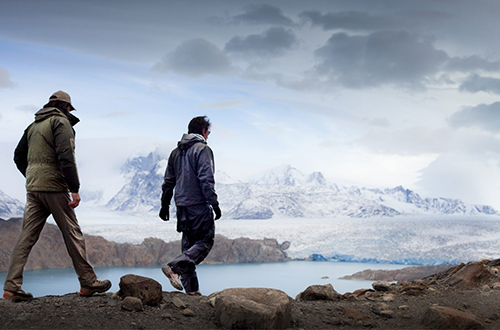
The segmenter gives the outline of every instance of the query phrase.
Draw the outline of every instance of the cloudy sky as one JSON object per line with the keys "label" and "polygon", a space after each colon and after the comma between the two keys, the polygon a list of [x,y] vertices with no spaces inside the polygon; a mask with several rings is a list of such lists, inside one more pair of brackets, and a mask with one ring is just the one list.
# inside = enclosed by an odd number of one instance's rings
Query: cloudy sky
{"label": "cloudy sky", "polygon": [[81,122],[77,126],[77,156],[83,172],[82,186],[114,168],[127,155],[138,150],[146,153],[162,143],[170,149],[185,131],[189,120],[196,115],[208,115],[214,124],[209,142],[215,152],[217,168],[235,178],[244,180],[264,170],[289,164],[306,173],[317,170],[338,183],[381,188],[402,185],[425,196],[462,198],[465,202],[490,204],[500,208],[500,45],[498,41],[500,1],[473,1],[313,1],[277,0],[270,2],[248,1],[96,1],[21,0],[1,2],[0,8],[0,190],[22,199],[23,182],[12,162],[12,150],[36,111],[45,103],[52,92],[61,89],[71,94]]}

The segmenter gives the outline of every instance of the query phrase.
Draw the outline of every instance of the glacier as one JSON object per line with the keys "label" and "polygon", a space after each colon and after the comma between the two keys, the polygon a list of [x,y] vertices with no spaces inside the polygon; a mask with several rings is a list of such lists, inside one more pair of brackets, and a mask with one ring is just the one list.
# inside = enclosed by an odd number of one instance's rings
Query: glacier
{"label": "glacier", "polygon": [[[418,265],[437,265],[476,261],[484,258],[495,259],[500,258],[500,216],[477,216],[403,216],[384,218],[274,218],[266,220],[237,220],[226,218],[216,221],[216,233],[234,239],[241,237],[256,239],[272,238],[277,240],[279,244],[290,242],[289,248],[285,251],[291,259],[360,262]],[[154,237],[167,241],[180,240],[182,234],[176,233],[176,219],[166,222],[161,220],[155,215],[135,215],[122,212],[113,212],[103,209],[88,209],[78,214],[82,229],[86,234],[99,235],[113,241],[138,244],[148,237]]]}

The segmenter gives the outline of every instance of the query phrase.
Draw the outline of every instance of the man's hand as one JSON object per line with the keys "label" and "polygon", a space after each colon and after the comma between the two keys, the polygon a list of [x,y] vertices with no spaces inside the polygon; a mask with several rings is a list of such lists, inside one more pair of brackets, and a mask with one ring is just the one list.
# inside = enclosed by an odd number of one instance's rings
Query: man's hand
{"label": "man's hand", "polygon": [[162,220],[167,221],[169,220],[169,206],[165,206],[167,207],[161,207],[159,214],[159,216]]}
{"label": "man's hand", "polygon": [[71,195],[71,199],[72,199],[70,203],[67,204],[72,208],[76,208],[79,204],[81,200],[79,194],[80,193],[73,193],[72,191]]}
{"label": "man's hand", "polygon": [[222,214],[221,211],[220,207],[217,204],[212,206],[213,208],[214,214],[215,212],[215,216],[214,220],[216,220],[220,219]]}

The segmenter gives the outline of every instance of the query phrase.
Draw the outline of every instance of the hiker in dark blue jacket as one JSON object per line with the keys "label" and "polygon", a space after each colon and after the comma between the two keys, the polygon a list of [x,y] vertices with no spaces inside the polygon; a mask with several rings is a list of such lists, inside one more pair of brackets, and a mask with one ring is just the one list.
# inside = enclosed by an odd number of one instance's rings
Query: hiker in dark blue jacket
{"label": "hiker in dark blue jacket", "polygon": [[177,209],[177,231],[182,233],[182,254],[171,261],[162,270],[176,289],[181,290],[185,289],[187,294],[200,295],[196,270],[196,266],[206,258],[213,246],[215,231],[214,221],[222,216],[214,186],[214,161],[213,152],[207,144],[207,140],[210,133],[210,120],[205,116],[193,118],[188,126],[188,134],[183,135],[177,146],[170,155],[162,187],[161,207],[159,216],[162,220],[169,221],[169,205],[175,189],[175,194],[174,198]]}

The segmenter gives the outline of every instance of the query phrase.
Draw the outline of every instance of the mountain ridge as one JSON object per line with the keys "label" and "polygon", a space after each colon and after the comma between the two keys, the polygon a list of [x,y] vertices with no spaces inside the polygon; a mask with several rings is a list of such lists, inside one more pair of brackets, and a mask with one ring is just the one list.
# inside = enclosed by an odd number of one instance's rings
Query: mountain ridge
{"label": "mountain ridge", "polygon": [[[498,211],[487,205],[467,204],[458,199],[439,197],[422,197],[416,192],[401,186],[391,188],[377,189],[353,186],[347,187],[328,181],[321,172],[303,173],[289,164],[269,170],[259,177],[248,182],[235,181],[223,172],[216,172],[216,190],[219,196],[220,204],[226,218],[239,219],[270,219],[274,217],[290,217],[294,218],[313,217],[351,217],[355,218],[384,217],[415,215],[499,215]],[[124,172],[132,178],[107,204],[111,210],[130,212],[158,212],[163,176],[166,165],[166,158],[151,153],[141,159],[132,159],[127,162]],[[135,169],[130,164],[139,164]],[[150,164],[149,168],[145,168],[144,164]],[[222,180],[218,181],[219,175]]]}

